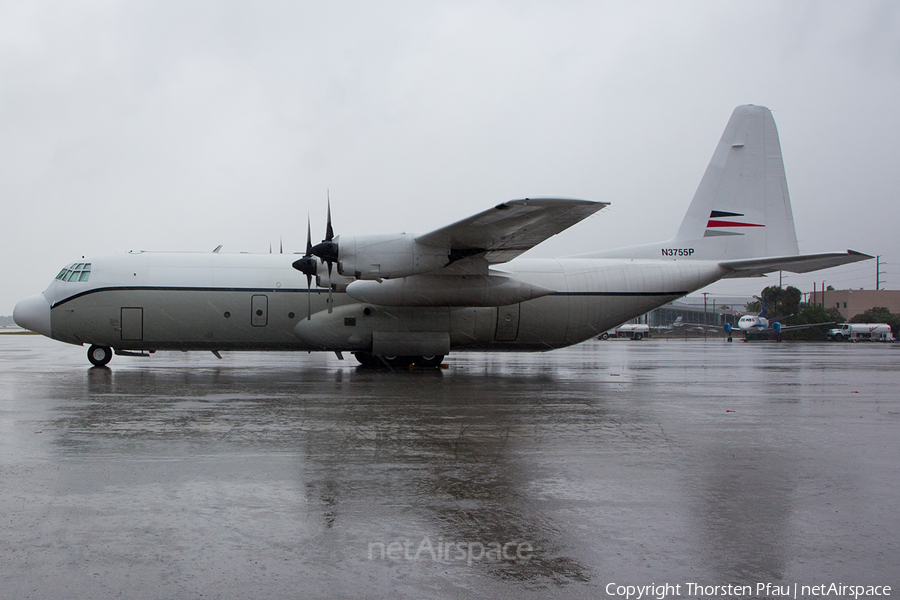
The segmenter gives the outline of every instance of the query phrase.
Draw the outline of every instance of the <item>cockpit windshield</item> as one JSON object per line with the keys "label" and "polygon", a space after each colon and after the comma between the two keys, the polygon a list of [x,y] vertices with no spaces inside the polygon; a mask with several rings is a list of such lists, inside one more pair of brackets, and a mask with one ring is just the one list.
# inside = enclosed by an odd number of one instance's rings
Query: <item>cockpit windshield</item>
{"label": "cockpit windshield", "polygon": [[66,282],[87,282],[89,278],[91,270],[91,263],[75,263],[62,269],[55,279]]}

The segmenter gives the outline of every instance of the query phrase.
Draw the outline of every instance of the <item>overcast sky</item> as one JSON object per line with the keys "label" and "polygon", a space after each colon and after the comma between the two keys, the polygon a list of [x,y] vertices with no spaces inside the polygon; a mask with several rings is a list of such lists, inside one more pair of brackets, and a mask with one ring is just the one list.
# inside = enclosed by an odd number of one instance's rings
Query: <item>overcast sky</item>
{"label": "overcast sky", "polygon": [[[11,314],[16,300],[43,291],[62,266],[83,256],[138,250],[239,251],[266,252],[283,238],[286,253],[304,250],[307,212],[317,240],[324,234],[326,189],[330,191],[337,234],[431,230],[509,199],[537,195],[559,195],[613,202],[609,208],[531,251],[527,256],[555,256],[665,239],[674,235],[734,106],[751,102],[771,108],[779,129],[801,252],[854,249],[884,256],[887,288],[900,290],[900,244],[897,233],[900,180],[900,5],[896,2],[487,2],[345,2],[109,1],[53,2],[0,0],[0,241],[5,267],[0,296],[0,314]],[[840,288],[875,287],[873,261],[784,280],[809,292],[815,279]],[[756,294],[766,281],[730,280],[709,288],[715,294]]]}

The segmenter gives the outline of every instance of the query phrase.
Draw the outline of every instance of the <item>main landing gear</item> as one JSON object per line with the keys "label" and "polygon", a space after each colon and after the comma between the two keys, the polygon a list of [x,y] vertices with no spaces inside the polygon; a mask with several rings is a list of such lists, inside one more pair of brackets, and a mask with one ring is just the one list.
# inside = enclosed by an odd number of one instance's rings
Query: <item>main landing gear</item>
{"label": "main landing gear", "polygon": [[102,367],[108,364],[112,358],[113,353],[110,347],[95,345],[91,345],[87,352],[88,359],[95,367]]}
{"label": "main landing gear", "polygon": [[408,369],[412,366],[419,368],[439,368],[444,358],[444,355],[414,356],[377,356],[367,352],[354,352],[354,356],[363,367],[374,368]]}

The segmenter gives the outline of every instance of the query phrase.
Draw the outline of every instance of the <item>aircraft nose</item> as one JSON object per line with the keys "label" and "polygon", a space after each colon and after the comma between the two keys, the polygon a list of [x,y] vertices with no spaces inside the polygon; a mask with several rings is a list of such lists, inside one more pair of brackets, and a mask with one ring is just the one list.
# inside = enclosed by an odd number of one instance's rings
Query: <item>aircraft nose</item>
{"label": "aircraft nose", "polygon": [[13,318],[16,324],[31,331],[50,337],[51,331],[50,322],[50,306],[43,294],[38,294],[24,299],[17,303],[13,312]]}

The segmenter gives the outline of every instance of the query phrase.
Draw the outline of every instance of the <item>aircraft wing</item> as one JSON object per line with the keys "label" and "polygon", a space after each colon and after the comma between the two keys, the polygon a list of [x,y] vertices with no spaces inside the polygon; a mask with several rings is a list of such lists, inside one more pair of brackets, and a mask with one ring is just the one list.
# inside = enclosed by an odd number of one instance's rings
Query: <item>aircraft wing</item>
{"label": "aircraft wing", "polygon": [[830,325],[834,325],[834,322],[825,322],[823,323],[804,324],[798,325],[781,325],[780,330],[782,332],[810,328],[814,327]]}
{"label": "aircraft wing", "polygon": [[609,203],[575,199],[555,198],[526,198],[501,203],[492,208],[452,224],[416,237],[416,241],[428,245],[443,247],[449,246],[451,259],[456,260],[470,256],[482,255],[491,264],[507,262],[552,236],[561,232],[607,206]]}
{"label": "aircraft wing", "polygon": [[772,272],[781,270],[796,273],[804,273],[869,259],[875,257],[856,251],[848,250],[844,252],[834,252],[815,254],[731,260],[722,262],[719,264],[730,271],[724,278],[758,277]]}

